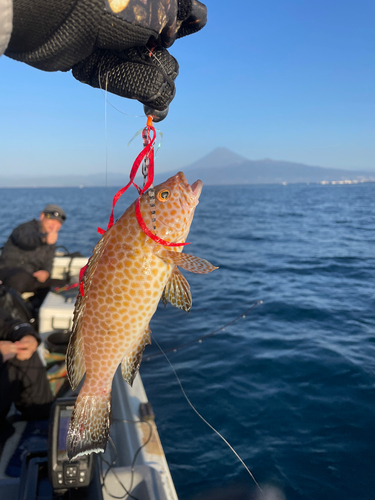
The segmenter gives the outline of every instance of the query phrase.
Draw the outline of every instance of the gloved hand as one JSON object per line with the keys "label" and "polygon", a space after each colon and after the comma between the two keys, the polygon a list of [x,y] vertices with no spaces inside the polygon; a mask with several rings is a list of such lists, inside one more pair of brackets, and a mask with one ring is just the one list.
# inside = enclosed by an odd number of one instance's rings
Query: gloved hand
{"label": "gloved hand", "polygon": [[72,71],[75,78],[94,87],[107,88],[109,92],[128,98],[136,99],[154,109],[161,110],[166,109],[176,93],[174,81],[178,74],[178,63],[166,50],[177,38],[191,34],[201,29],[206,24],[206,6],[196,0],[14,0],[13,27],[11,39],[5,54],[10,57],[46,71]]}

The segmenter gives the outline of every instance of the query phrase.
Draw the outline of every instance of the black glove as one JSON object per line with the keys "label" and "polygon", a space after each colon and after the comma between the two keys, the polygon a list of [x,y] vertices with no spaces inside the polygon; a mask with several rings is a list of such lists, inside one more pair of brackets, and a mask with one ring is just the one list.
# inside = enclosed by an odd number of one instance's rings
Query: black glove
{"label": "black glove", "polygon": [[68,71],[72,69],[75,78],[94,87],[106,88],[111,92],[124,97],[135,99],[157,110],[164,110],[172,100],[175,94],[174,80],[178,73],[178,63],[168,52],[165,47],[171,46],[175,39],[196,32],[206,24],[206,6],[196,0],[14,0],[13,29],[11,39],[5,54],[10,57],[46,71]]}

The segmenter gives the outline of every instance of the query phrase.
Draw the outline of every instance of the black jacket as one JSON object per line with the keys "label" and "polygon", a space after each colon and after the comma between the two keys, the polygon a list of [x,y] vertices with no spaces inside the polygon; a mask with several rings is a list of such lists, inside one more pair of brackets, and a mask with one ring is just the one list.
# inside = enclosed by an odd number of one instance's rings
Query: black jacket
{"label": "black jacket", "polygon": [[22,224],[15,228],[5,244],[0,257],[0,268],[20,268],[32,274],[33,273],[40,270],[47,270],[51,275],[52,266],[55,250],[55,245],[49,245],[43,242],[46,235],[42,232],[42,227],[40,221],[33,219],[33,220]]}

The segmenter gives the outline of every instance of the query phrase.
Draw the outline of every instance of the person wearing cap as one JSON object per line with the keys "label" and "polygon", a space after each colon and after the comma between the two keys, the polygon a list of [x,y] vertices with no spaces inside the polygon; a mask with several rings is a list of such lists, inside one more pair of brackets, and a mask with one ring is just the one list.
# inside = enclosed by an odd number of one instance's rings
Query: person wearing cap
{"label": "person wearing cap", "polygon": [[14,433],[14,427],[6,418],[13,401],[17,409],[21,414],[21,418],[26,420],[45,419],[49,417],[49,411],[54,399],[46,375],[46,371],[36,351],[38,346],[41,341],[39,336],[31,325],[13,317],[8,311],[0,307],[0,430],[0,455],[2,447],[6,441]]}
{"label": "person wearing cap", "polygon": [[20,293],[29,292],[36,292],[41,289],[47,289],[52,286],[63,286],[63,280],[51,280],[52,265],[59,231],[66,218],[64,210],[56,204],[48,204],[41,213],[39,220],[34,219],[24,223],[15,228],[5,244],[0,257],[0,279],[4,285],[13,288]]}

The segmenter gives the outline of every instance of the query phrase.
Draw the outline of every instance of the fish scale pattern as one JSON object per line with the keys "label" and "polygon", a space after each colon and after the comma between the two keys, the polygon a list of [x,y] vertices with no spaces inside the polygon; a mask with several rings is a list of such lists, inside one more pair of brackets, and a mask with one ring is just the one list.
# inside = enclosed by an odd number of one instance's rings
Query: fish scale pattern
{"label": "fish scale pattern", "polygon": [[[134,202],[110,229],[103,236],[95,248],[84,276],[84,296],[79,295],[75,308],[73,332],[67,355],[68,376],[72,387],[76,387],[86,371],[86,377],[79,394],[69,428],[67,445],[68,455],[70,459],[86,453],[105,449],[108,437],[110,417],[110,395],[113,376],[121,362],[123,378],[131,385],[139,368],[144,348],[150,341],[149,324],[164,290],[171,277],[179,274],[177,267],[182,247],[165,248],[157,244],[142,231],[137,222]],[[187,183],[185,175],[181,172],[155,188],[157,194],[155,203],[157,235],[167,241],[184,242],[187,237],[201,190],[202,183],[198,180],[194,189]],[[190,290],[186,280],[180,275],[181,279],[175,279],[173,287],[183,286],[181,291],[169,292],[165,298],[173,304],[182,303],[181,294],[189,295],[184,302],[191,304]],[[148,227],[152,227],[148,193],[141,196],[140,204],[142,216]],[[199,272],[209,272],[216,268],[202,259],[204,270]],[[199,259],[194,256],[192,268],[195,268]],[[190,260],[180,260],[186,267]]]}

